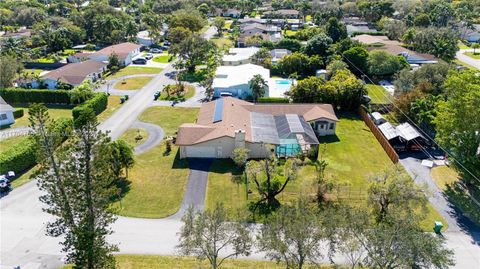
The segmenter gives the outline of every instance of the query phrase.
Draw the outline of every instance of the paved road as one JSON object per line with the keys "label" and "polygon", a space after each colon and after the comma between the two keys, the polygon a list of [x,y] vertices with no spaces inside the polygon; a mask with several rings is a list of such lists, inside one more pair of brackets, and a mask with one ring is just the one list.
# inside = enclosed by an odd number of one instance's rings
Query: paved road
{"label": "paved road", "polygon": [[190,172],[183,200],[180,209],[173,215],[168,219],[181,219],[186,212],[190,208],[188,207],[193,207],[195,211],[200,211],[204,209],[205,203],[206,191],[208,180],[208,172],[213,160],[209,159],[188,159]]}
{"label": "paved road", "polygon": [[135,154],[140,154],[145,152],[151,149],[161,143],[164,137],[164,133],[163,129],[159,126],[154,124],[138,121],[137,121],[130,127],[133,128],[139,128],[147,130],[148,134],[148,137],[146,141],[145,141],[141,144],[135,147]]}
{"label": "paved road", "polygon": [[444,234],[447,240],[447,246],[454,250],[456,258],[456,268],[480,268],[480,228],[474,224],[471,220],[464,216],[458,208],[451,204],[434,182],[430,174],[430,168],[421,165],[421,160],[426,158],[420,154],[412,154],[408,155],[401,155],[400,163],[402,164],[413,179],[419,184],[425,185],[431,194],[429,200],[447,222],[449,226],[448,230]]}
{"label": "paved road", "polygon": [[153,103],[153,96],[156,91],[162,89],[166,85],[174,83],[174,81],[164,75],[167,73],[173,71],[173,67],[169,66],[156,76],[146,85],[133,96],[108,119],[101,123],[99,129],[103,131],[110,131],[110,136],[114,139],[118,138],[122,134],[133,124],[143,111]]}
{"label": "paved road", "polygon": [[473,49],[467,49],[465,50],[459,50],[456,54],[456,58],[462,62],[466,63],[480,70],[480,60],[472,58],[464,54],[464,52],[473,52]]}

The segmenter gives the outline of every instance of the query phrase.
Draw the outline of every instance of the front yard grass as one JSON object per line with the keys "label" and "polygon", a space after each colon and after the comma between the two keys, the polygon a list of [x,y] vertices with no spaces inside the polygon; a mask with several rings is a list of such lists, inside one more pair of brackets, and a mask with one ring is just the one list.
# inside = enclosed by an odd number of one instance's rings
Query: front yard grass
{"label": "front yard grass", "polygon": [[[161,144],[149,151],[135,157],[136,163],[129,173],[129,179],[131,182],[121,202],[117,202],[115,206],[119,209],[119,214],[124,216],[148,218],[159,218],[166,217],[173,214],[179,209],[182,199],[189,172],[187,160],[179,160],[178,147],[172,145],[172,150],[169,154],[165,154],[165,145]],[[157,107],[150,107],[140,116],[140,120],[161,126],[164,130],[167,136],[174,135],[180,124],[188,122],[194,122],[198,113],[198,109],[187,108]]]}
{"label": "front yard grass", "polygon": [[[45,105],[48,109],[48,113],[51,119],[66,118],[72,118],[72,114],[71,109],[72,111],[73,106],[59,105]],[[30,106],[30,104],[17,104],[12,106],[16,109],[24,109],[24,114],[22,117],[15,119],[15,123],[10,126],[10,128],[12,128],[25,127],[30,125],[29,119],[28,109]]]}
{"label": "front yard grass", "polygon": [[0,154],[2,154],[9,150],[12,147],[28,138],[28,136],[24,135],[20,136],[16,136],[7,138],[0,140]]}
{"label": "front yard grass", "polygon": [[185,85],[185,92],[182,94],[178,95],[174,94],[170,94],[170,96],[169,97],[165,91],[162,91],[160,96],[159,99],[160,100],[170,100],[172,101],[177,100],[181,100],[183,101],[188,99],[194,96],[195,94],[195,87],[192,85]]}
{"label": "front yard grass", "polygon": [[367,84],[366,87],[369,95],[373,104],[387,104],[391,103],[392,96],[387,92],[385,88],[379,85],[369,84]]}
{"label": "front yard grass", "polygon": [[173,56],[168,54],[169,53],[166,53],[162,54],[153,58],[152,60],[155,62],[162,63],[167,63],[171,62],[174,58]]}
{"label": "front yard grass", "polygon": [[[144,255],[121,254],[123,255],[115,255],[116,264],[116,268],[121,269],[206,269],[211,268],[207,260],[201,261],[193,257],[171,256]],[[285,263],[278,263],[271,261],[261,261],[241,259],[235,259],[228,259],[223,262],[221,268],[228,269],[256,268],[261,269],[281,269],[285,268]],[[310,269],[315,268],[319,269],[332,268],[334,267],[330,265],[312,266],[307,265],[303,268]],[[71,269],[74,267],[66,265],[61,269]]]}
{"label": "front yard grass", "polygon": [[163,69],[162,68],[150,67],[130,66],[128,66],[124,68],[113,74],[108,75],[106,78],[107,79],[115,78],[129,75],[146,74],[156,74],[160,73]]}
{"label": "front yard grass", "polygon": [[[122,135],[119,139],[123,140],[129,144],[130,146],[135,147],[142,144],[143,143],[148,139],[149,134],[147,130],[142,128],[131,128],[126,131]],[[141,139],[137,141],[136,138],[139,134],[140,135],[142,139]]]}
{"label": "front yard grass", "polygon": [[108,96],[108,102],[107,107],[103,112],[98,115],[97,116],[97,120],[100,122],[102,122],[109,118],[117,109],[121,106],[120,99],[121,96],[117,96],[112,95]]}
{"label": "front yard grass", "polygon": [[[342,114],[336,130],[336,136],[323,137],[319,139],[321,144],[326,143],[325,159],[328,163],[325,174],[339,185],[335,191],[339,199],[351,205],[365,204],[366,202],[369,176],[385,169],[393,164],[367,126],[358,116],[351,114]],[[245,186],[243,182],[239,185],[232,181],[231,173],[238,174],[238,170],[230,160],[216,160],[212,165],[207,189],[206,208],[213,208],[216,202],[223,202],[226,207],[232,210],[244,208],[247,204]],[[284,191],[278,197],[281,203],[287,203],[293,201],[301,196],[313,196],[315,191],[313,185],[315,177],[314,165],[308,164],[302,167],[296,180],[289,183]],[[436,210],[429,204],[429,212],[421,226],[427,231],[431,231],[433,227],[433,220],[441,220],[445,225],[446,223]],[[257,201],[258,195],[253,183],[249,181],[249,187],[252,192],[249,196],[248,202]],[[322,150],[323,144],[319,149]]]}
{"label": "front yard grass", "polygon": [[123,79],[123,80],[116,83],[113,88],[120,90],[138,90],[142,88],[147,84],[154,78],[150,76],[146,76],[144,77],[136,77]]}
{"label": "front yard grass", "polygon": [[465,52],[464,54],[472,58],[480,60],[480,52],[472,53],[474,52]]}

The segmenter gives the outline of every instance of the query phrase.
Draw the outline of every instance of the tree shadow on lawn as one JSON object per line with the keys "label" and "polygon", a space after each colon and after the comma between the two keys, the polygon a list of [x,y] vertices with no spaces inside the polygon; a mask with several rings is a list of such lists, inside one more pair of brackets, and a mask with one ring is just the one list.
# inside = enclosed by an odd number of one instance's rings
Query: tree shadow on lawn
{"label": "tree shadow on lawn", "polygon": [[[175,156],[174,160],[172,164],[172,169],[184,169],[189,168],[188,162],[187,159],[180,159],[180,149],[178,148],[175,154]],[[173,154],[173,152],[170,152],[170,154]]]}
{"label": "tree shadow on lawn", "polygon": [[115,186],[118,188],[118,192],[112,195],[111,200],[112,202],[116,202],[119,201],[125,197],[127,193],[131,190],[131,181],[125,177],[122,177],[120,178],[114,182]]}

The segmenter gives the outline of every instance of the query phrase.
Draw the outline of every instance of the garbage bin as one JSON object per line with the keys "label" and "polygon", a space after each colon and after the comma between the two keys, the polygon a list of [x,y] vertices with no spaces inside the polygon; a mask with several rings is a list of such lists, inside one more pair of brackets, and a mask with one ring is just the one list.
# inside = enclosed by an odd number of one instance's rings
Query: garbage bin
{"label": "garbage bin", "polygon": [[122,98],[121,96],[120,101],[122,105],[125,101],[125,98],[123,97]]}
{"label": "garbage bin", "polygon": [[435,224],[434,229],[435,233],[440,234],[441,232],[442,226],[443,228],[443,223],[440,221],[435,221]]}
{"label": "garbage bin", "polygon": [[126,95],[124,96],[126,101],[127,100],[129,99],[129,95]]}

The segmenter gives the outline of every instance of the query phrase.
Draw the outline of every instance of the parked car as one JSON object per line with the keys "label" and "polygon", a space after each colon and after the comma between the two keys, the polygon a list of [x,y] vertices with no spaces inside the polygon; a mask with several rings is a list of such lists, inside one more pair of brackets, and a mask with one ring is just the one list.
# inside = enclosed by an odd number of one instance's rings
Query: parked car
{"label": "parked car", "polygon": [[153,58],[153,54],[149,53],[145,54],[144,58],[148,60],[149,60]]}
{"label": "parked car", "polygon": [[162,53],[162,50],[161,49],[153,48],[151,50],[150,48],[150,53]]}
{"label": "parked car", "polygon": [[0,193],[6,193],[10,192],[11,188],[11,186],[10,182],[5,175],[0,175]]}
{"label": "parked car", "polygon": [[136,58],[138,59],[134,59],[132,62],[135,64],[145,64],[147,63],[147,59],[143,58]]}
{"label": "parked car", "polygon": [[172,44],[168,41],[164,41],[163,45],[166,46],[164,45],[169,46]]}

